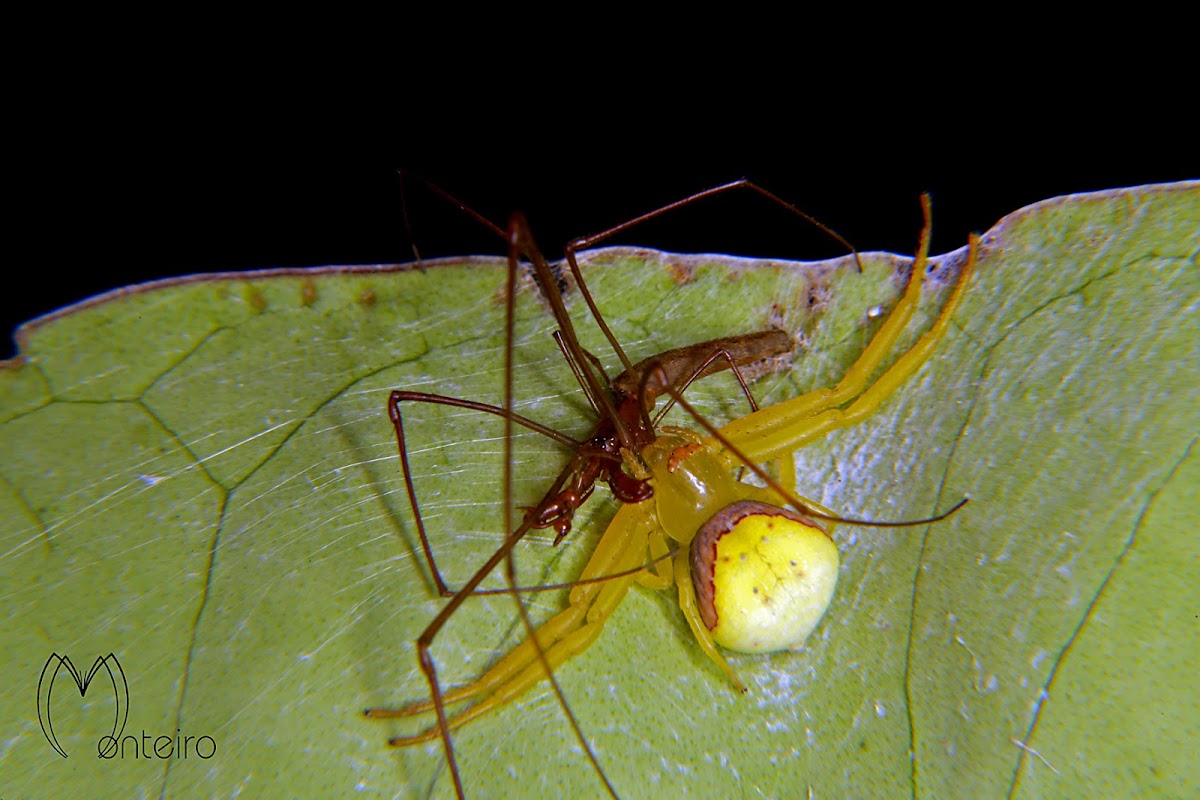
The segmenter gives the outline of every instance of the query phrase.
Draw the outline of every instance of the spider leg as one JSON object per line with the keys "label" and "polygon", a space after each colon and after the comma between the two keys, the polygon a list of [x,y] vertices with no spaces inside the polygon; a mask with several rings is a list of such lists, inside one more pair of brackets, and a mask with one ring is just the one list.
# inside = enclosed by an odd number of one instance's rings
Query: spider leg
{"label": "spider leg", "polygon": [[845,409],[829,409],[782,429],[778,434],[790,449],[801,446],[815,438],[830,431],[857,423],[874,412],[891,393],[905,382],[928,357],[946,331],[967,279],[974,266],[977,239],[972,237],[969,259],[958,284],[934,325],[872,385]]}
{"label": "spider leg", "polygon": [[672,560],[667,558],[670,551],[665,534],[660,527],[656,525],[649,538],[649,547],[651,556],[655,563],[654,571],[640,573],[637,577],[638,583],[648,589],[664,591],[674,585],[674,576]]}
{"label": "spider leg", "polygon": [[[777,492],[767,489],[771,493],[761,499],[765,502],[787,507],[792,504],[792,499],[801,501],[800,505],[812,511],[817,512],[827,518],[836,516],[833,510],[813,500],[798,494],[797,487],[795,458],[789,453],[785,456],[780,456],[777,461],[779,472],[779,484],[789,493],[790,497],[782,497]],[[826,535],[832,537],[832,529],[836,522],[826,522]]]}
{"label": "spider leg", "polygon": [[690,554],[687,550],[680,550],[674,560],[675,581],[678,587],[680,607],[701,649],[726,675],[730,681],[739,692],[745,693],[747,689],[729,663],[717,648],[710,632],[701,617],[691,575]]}
{"label": "spider leg", "polygon": [[[645,572],[575,586],[570,593],[569,606],[537,629],[537,643],[528,638],[471,684],[443,692],[443,704],[448,705],[474,700],[474,704],[447,718],[447,727],[453,730],[508,703],[547,677],[538,655],[539,643],[551,668],[557,667],[584,650],[599,636],[607,619],[623,599],[632,583]],[[638,513],[638,505],[623,505],[602,537],[579,580],[588,580],[635,569],[642,562],[648,547],[647,540],[652,519]],[[423,701],[395,710],[373,711],[372,716],[380,718],[408,717],[434,710],[433,702]],[[413,735],[396,737],[388,742],[393,746],[406,746],[438,739],[441,731],[435,726]]]}
{"label": "spider leg", "polygon": [[[927,359],[947,330],[975,266],[979,239],[972,235],[967,261],[952,292],[931,328],[871,386],[865,387],[866,380],[891,348],[900,332],[910,319],[919,299],[921,280],[925,269],[928,232],[928,226],[922,236],[922,247],[914,264],[912,275],[904,296],[858,360],[834,389],[822,389],[776,405],[730,423],[722,431],[742,452],[755,461],[767,460],[795,450],[829,431],[855,423],[871,413]],[[855,401],[845,409],[835,407],[850,400]]]}
{"label": "spider leg", "polygon": [[892,347],[899,335],[908,324],[919,302],[931,231],[930,205],[928,195],[922,195],[922,204],[925,220],[916,257],[905,292],[868,346],[835,387],[818,389],[763,409],[730,423],[721,431],[739,444],[745,454],[755,461],[769,460],[772,456],[764,453],[779,453],[786,449],[796,449],[797,445],[772,446],[780,429],[788,427],[795,420],[808,418],[826,409],[843,404],[861,393],[869,377]]}

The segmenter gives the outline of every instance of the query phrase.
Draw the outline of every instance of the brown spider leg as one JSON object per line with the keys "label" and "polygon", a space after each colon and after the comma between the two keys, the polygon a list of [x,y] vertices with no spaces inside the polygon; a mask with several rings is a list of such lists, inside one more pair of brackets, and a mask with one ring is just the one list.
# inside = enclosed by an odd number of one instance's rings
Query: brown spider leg
{"label": "brown spider leg", "polygon": [[[527,634],[532,639],[539,662],[576,737],[609,795],[616,800],[617,794],[586,738],[555,676],[545,651],[537,640],[536,631],[520,594],[514,593],[513,597]],[[515,288],[518,257],[523,252],[529,255],[546,289],[553,283],[547,279],[549,268],[534,243],[523,214],[513,214],[509,227],[509,286]],[[510,291],[506,311],[505,407],[510,413],[514,403],[513,390],[513,347],[515,320],[514,293]],[[506,415],[504,424],[505,432],[505,464],[503,474],[504,520],[506,531],[511,527],[512,505],[512,417]],[[564,336],[576,352],[581,351],[561,297],[557,292],[550,291],[550,303],[564,331]],[[516,571],[514,554],[511,545],[504,554],[506,578],[510,588],[516,589]],[[439,723],[447,749],[451,748],[449,730],[446,726],[444,707],[437,708]],[[607,395],[597,387],[597,392],[606,403],[606,408],[612,411],[614,423],[620,422]],[[581,362],[580,367],[591,378],[585,364]],[[527,522],[520,526],[527,529]]]}
{"label": "brown spider leg", "polygon": [[[519,256],[523,253],[531,258],[544,287],[554,286],[548,266],[533,243],[524,220],[518,213],[510,223],[505,330],[506,350],[505,373],[505,403],[503,408],[433,395],[417,394],[426,401],[498,414],[504,419],[505,455],[503,504],[505,530],[510,530],[503,543],[448,602],[417,639],[418,660],[428,685],[441,739],[457,797],[465,798],[443,694],[431,650],[433,640],[457,610],[501,561],[505,562],[508,583],[527,631],[534,631],[516,584],[512,549],[533,527],[530,515],[517,528],[512,528],[512,426],[516,422],[543,433],[543,427],[514,413],[512,379],[516,276]],[[615,791],[587,741],[556,680],[544,652],[535,638],[534,643],[539,659],[577,738],[610,796],[616,798]],[[551,292],[551,303],[569,346],[582,353],[560,297]],[[603,400],[615,421],[619,422],[607,392],[584,365],[583,370],[592,395]],[[411,501],[416,512],[416,497],[412,488],[406,448],[401,446],[402,459]],[[403,437],[398,403],[389,401],[389,410],[399,438]],[[546,496],[553,496],[562,486],[574,465],[569,463]],[[367,709],[366,716],[376,718],[390,716],[384,709]],[[432,558],[427,538],[422,531],[422,539],[427,557]],[[464,206],[468,213],[490,226],[486,220]],[[445,198],[454,199],[438,190]]]}
{"label": "brown spider leg", "polygon": [[[457,796],[461,800],[465,798],[449,728],[440,684],[430,649],[437,634],[468,596],[528,532],[530,525],[527,521],[510,532],[502,544],[440,611],[417,639],[418,660],[428,685],[436,714],[444,751]],[[505,428],[506,438],[505,489],[505,530],[509,530],[511,467],[507,460],[511,453],[512,409],[511,373],[506,374]],[[511,370],[511,349],[514,307],[512,288],[515,284],[515,261],[510,257],[508,271],[509,296],[507,302],[506,341],[510,344],[506,368]],[[405,474],[414,508],[416,504],[415,494],[411,487],[410,470],[407,463],[406,449],[400,448],[404,458]],[[398,436],[402,435],[398,405],[389,404],[389,410],[395,409],[393,420],[397,427]],[[427,557],[432,558],[427,539],[422,532],[423,546],[427,547]],[[373,716],[372,709],[365,712],[368,717]]]}
{"label": "brown spider leg", "polygon": [[[448,602],[417,639],[418,660],[430,689],[432,704],[438,720],[438,727],[457,796],[461,799],[465,797],[455,755],[441,687],[437,675],[437,670],[430,652],[433,641],[444,625],[460,606],[501,561],[505,560],[516,544],[532,528],[526,521],[515,529],[485,563]],[[367,717],[379,719],[395,715],[383,709],[369,709],[364,712]]]}
{"label": "brown spider leg", "polygon": [[[427,189],[452,205],[503,240],[507,241],[507,235],[505,230],[441,187],[419,175],[402,169],[398,170],[401,182],[402,199],[403,195],[403,183],[407,177],[417,181]],[[405,218],[406,230],[411,241],[413,241],[411,228],[408,224],[407,213],[405,209]]]}
{"label": "brown spider leg", "polygon": [[604,410],[603,417],[612,421],[618,438],[626,448],[632,448],[634,439],[625,422],[618,414],[616,406],[607,389],[607,385],[598,378],[586,356],[582,355],[586,352],[579,342],[575,329],[549,265],[535,243],[524,216],[518,212],[514,214],[510,225],[511,257],[516,261],[523,254],[533,266],[535,278],[550,307],[568,348],[576,355],[575,359],[587,383],[587,392],[599,399]]}
{"label": "brown spider leg", "polygon": [[583,352],[586,357],[593,363],[598,371],[605,376],[606,382],[611,383],[606,374],[603,366],[599,359],[593,354],[585,349]]}
{"label": "brown spider leg", "polygon": [[554,584],[543,584],[534,586],[494,589],[481,589],[476,591],[474,595],[496,595],[517,593],[526,594],[567,589],[604,583],[626,577],[636,576],[640,573],[646,572],[675,556],[678,551],[678,545],[673,545],[665,552],[640,565],[594,577]]}
{"label": "brown spider leg", "polygon": [[[586,380],[582,371],[575,360],[575,356],[569,348],[561,332],[556,330],[553,335],[555,341],[573,373],[577,381],[583,390],[590,406],[599,418],[602,413],[602,404],[600,400],[592,396],[590,386]],[[607,376],[593,356],[593,362],[604,376],[605,384],[609,383]]]}
{"label": "brown spider leg", "polygon": [[[448,588],[437,566],[421,514],[413,481],[400,407],[400,403],[406,401],[445,405],[480,411],[513,420],[526,427],[572,449],[578,449],[582,443],[541,424],[502,408],[473,401],[421,392],[407,391],[393,391],[389,396],[388,413],[394,427],[401,459],[401,465],[407,492],[422,547],[438,592],[443,597],[452,597],[460,591]],[[552,491],[557,491],[565,481],[566,473],[565,469]]]}
{"label": "brown spider leg", "polygon": [[600,313],[582,275],[577,260],[577,253],[645,222],[710,197],[741,189],[752,191],[805,220],[843,245],[853,253],[861,273],[862,265],[858,253],[851,243],[835,231],[780,197],[747,179],[741,179],[698,192],[595,234],[573,240],[565,247],[565,257],[580,291],[594,318],[621,361],[626,371],[631,371],[633,366]]}

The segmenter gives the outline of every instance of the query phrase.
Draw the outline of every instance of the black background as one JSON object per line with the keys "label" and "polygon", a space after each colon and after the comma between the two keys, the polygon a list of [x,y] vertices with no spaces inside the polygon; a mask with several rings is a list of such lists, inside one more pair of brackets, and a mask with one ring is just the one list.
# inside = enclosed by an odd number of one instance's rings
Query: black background
{"label": "black background", "polygon": [[[807,108],[802,125],[788,115],[679,109],[670,115],[610,109],[561,118],[522,119],[502,105],[491,110],[408,109],[402,102],[377,119],[367,112],[318,133],[308,122],[322,115],[270,117],[210,102],[195,119],[176,105],[160,119],[149,108],[101,107],[68,119],[58,116],[30,129],[7,183],[12,210],[2,325],[10,330],[21,322],[114,288],[177,275],[283,267],[406,262],[413,259],[401,209],[406,196],[415,237],[424,257],[504,252],[500,240],[419,187],[402,192],[397,168],[425,175],[502,226],[512,210],[524,211],[547,256],[558,257],[568,239],[598,231],[698,190],[744,176],[755,180],[837,230],[861,250],[913,251],[920,226],[918,193],[933,193],[935,254],[962,246],[970,230],[984,231],[1006,214],[1039,200],[1063,194],[1198,177],[1200,169],[1184,123],[1168,123],[1141,133],[1135,124],[1114,129],[1070,119],[1034,130],[992,125],[964,100],[941,121],[918,124],[902,116],[864,115],[831,106]],[[761,200],[744,193],[692,207],[614,241],[671,250],[806,259],[839,255],[842,248]]]}

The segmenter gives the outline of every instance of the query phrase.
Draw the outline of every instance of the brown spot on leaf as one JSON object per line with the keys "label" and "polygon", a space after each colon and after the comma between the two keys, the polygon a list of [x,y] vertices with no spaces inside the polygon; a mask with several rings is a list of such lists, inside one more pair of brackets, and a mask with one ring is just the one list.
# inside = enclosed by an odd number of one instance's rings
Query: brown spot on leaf
{"label": "brown spot on leaf", "polygon": [[315,282],[311,277],[304,280],[301,287],[301,304],[306,307],[311,306],[315,301],[317,297],[317,292]]}
{"label": "brown spot on leaf", "polygon": [[678,286],[686,285],[693,280],[695,275],[695,268],[693,264],[675,258],[669,259],[666,265],[671,274],[674,283]]}
{"label": "brown spot on leaf", "polygon": [[246,302],[257,312],[261,312],[265,310],[267,306],[267,302],[261,292],[255,286],[247,285],[245,289],[244,297]]}

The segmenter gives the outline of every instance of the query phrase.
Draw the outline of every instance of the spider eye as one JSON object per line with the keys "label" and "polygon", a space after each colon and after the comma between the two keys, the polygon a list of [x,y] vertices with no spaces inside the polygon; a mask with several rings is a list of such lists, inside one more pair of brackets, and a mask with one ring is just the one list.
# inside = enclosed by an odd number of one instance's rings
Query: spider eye
{"label": "spider eye", "polygon": [[839,562],[837,548],[818,523],[792,511],[760,502],[742,500],[727,507],[710,518],[701,528],[691,544],[691,568],[701,617],[718,645],[737,652],[770,652],[800,647],[822,617],[833,597]]}

